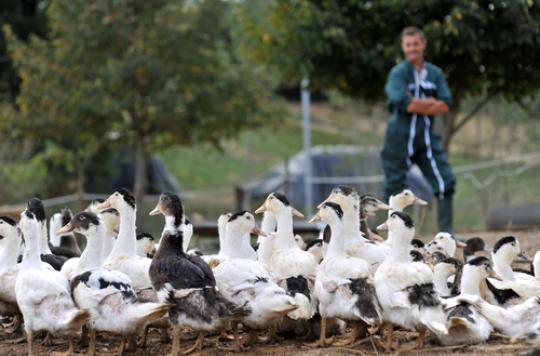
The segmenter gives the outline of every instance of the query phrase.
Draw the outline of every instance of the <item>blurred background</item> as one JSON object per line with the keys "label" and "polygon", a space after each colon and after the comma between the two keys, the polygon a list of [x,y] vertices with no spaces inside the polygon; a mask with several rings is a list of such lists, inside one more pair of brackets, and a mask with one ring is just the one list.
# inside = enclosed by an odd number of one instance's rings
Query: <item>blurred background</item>
{"label": "blurred background", "polygon": [[[382,172],[378,158],[389,114],[385,105],[384,86],[389,69],[402,59],[398,38],[403,27],[413,25],[422,28],[428,40],[426,59],[443,68],[456,103],[449,114],[436,121],[458,180],[455,208],[455,229],[460,232],[506,229],[538,229],[540,218],[540,0],[468,1],[253,0],[249,1],[189,0],[3,0],[0,4],[0,207],[1,213],[16,214],[31,196],[44,198],[49,214],[69,205],[75,212],[85,207],[90,199],[104,197],[119,185],[133,190],[139,203],[140,228],[159,236],[164,221],[146,216],[164,189],[180,194],[194,223],[214,222],[218,214],[241,209],[256,209],[269,191],[280,190],[289,195],[294,206],[307,213],[314,208],[306,205],[306,170],[315,206],[336,184],[354,185],[362,192],[382,197]],[[429,208],[414,212],[421,221],[423,235],[435,232],[435,209]],[[412,188],[423,197],[430,198],[429,188],[414,169],[408,178]],[[302,79],[304,83],[304,111],[301,98]]]}

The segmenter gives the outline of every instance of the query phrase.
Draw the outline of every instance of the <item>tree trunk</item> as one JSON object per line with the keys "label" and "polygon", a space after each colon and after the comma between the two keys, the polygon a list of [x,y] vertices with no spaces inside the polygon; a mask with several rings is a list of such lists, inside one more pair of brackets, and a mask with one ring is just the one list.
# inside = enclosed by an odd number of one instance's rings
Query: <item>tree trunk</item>
{"label": "tree trunk", "polygon": [[133,191],[136,202],[139,206],[141,206],[143,198],[147,190],[147,166],[146,162],[147,154],[145,145],[142,138],[139,138],[135,148],[135,159],[136,165],[134,185]]}

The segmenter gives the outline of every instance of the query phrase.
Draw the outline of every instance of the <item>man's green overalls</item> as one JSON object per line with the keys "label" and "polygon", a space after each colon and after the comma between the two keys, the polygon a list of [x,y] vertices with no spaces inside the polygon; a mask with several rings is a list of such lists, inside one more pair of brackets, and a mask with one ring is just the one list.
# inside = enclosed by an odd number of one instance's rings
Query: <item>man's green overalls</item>
{"label": "man's green overalls", "polygon": [[433,117],[426,115],[407,112],[407,108],[413,97],[420,98],[434,97],[445,102],[451,107],[452,101],[450,92],[441,69],[435,65],[425,62],[424,67],[419,73],[410,62],[404,61],[391,69],[385,89],[388,100],[388,107],[392,114],[388,125],[383,149],[381,153],[382,163],[385,174],[385,190],[387,197],[400,192],[405,188],[405,180],[406,174],[412,164],[416,164],[430,183],[437,198],[439,230],[452,233],[452,199],[455,189],[455,179],[443,148],[440,136],[433,131]]}

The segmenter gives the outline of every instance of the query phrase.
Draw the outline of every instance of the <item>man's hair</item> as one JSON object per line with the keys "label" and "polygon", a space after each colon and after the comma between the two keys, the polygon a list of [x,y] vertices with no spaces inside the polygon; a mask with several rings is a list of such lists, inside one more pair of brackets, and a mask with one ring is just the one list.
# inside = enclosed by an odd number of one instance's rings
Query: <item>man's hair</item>
{"label": "man's hair", "polygon": [[412,36],[417,35],[424,40],[425,40],[425,37],[423,31],[418,28],[413,26],[410,26],[403,29],[401,35],[401,39],[406,36]]}

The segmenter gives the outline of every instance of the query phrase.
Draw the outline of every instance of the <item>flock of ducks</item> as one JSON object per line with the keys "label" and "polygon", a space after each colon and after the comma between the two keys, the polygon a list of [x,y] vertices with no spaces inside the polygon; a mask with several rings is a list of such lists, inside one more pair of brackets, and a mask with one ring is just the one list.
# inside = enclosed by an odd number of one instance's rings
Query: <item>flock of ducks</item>
{"label": "flock of ducks", "polygon": [[[442,231],[427,244],[416,238],[414,222],[403,210],[411,204],[426,205],[408,189],[390,198],[388,205],[370,195],[361,196],[352,188],[342,186],[334,189],[310,221],[323,227],[319,238],[307,243],[293,231],[293,216],[303,217],[281,193],[271,193],[254,213],[263,214],[261,228],[257,227],[254,215],[245,211],[220,215],[218,220],[219,252],[211,256],[187,248],[194,231],[179,196],[164,192],[150,215],[163,215],[166,222],[158,245],[149,233],[136,234],[136,201],[129,190],[119,188],[105,200],[93,201],[87,209],[74,216],[66,209],[51,216],[48,229],[43,203],[37,198],[30,199],[18,222],[6,216],[0,217],[0,315],[13,320],[3,328],[10,333],[25,332],[19,340],[28,341],[28,355],[34,355],[34,338],[43,333],[48,344],[53,336],[65,336],[69,343],[68,353],[74,353],[74,336],[80,336],[82,346],[88,343],[88,354],[97,354],[96,334],[108,333],[122,336],[118,354],[144,346],[149,328],[159,329],[165,342],[172,333],[172,355],[202,350],[210,334],[220,349],[241,351],[260,341],[261,332],[267,340],[280,340],[285,334],[300,339],[309,347],[354,345],[358,339],[380,334],[376,339],[386,351],[422,348],[428,332],[441,345],[477,344],[487,341],[494,330],[516,339],[525,339],[534,344],[540,341],[540,253],[535,254],[530,270],[514,270],[511,265],[517,257],[524,257],[517,239],[512,236],[501,238],[489,252],[481,238],[472,238],[463,243]],[[389,230],[386,240],[368,227],[367,220],[379,210],[388,210],[388,218],[376,230]],[[413,345],[399,345],[393,334],[395,329],[416,330],[419,336]],[[191,347],[182,347],[188,329],[197,335]],[[86,247],[81,251],[73,233],[86,237]],[[256,251],[251,244],[251,234],[258,237]],[[458,248],[463,248],[463,260],[455,258]],[[349,333],[342,341],[335,341],[335,336]],[[227,346],[219,346],[222,338],[232,342]]]}

